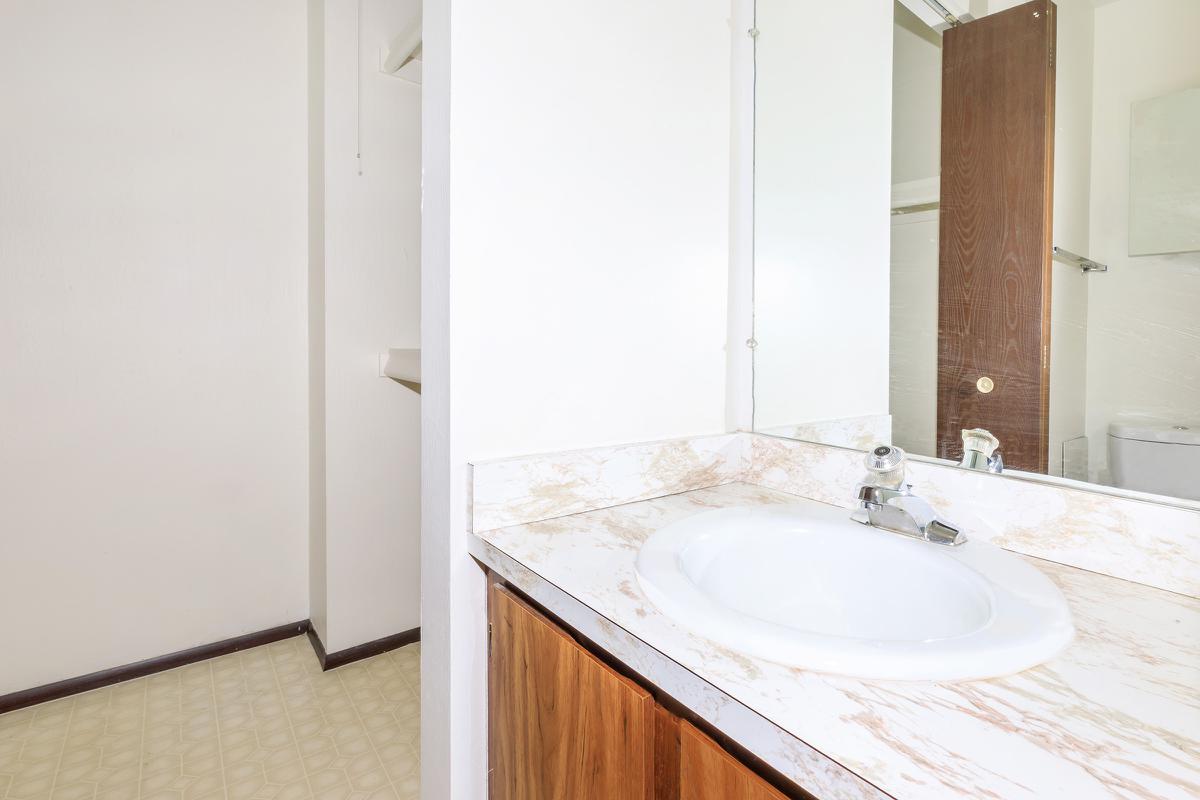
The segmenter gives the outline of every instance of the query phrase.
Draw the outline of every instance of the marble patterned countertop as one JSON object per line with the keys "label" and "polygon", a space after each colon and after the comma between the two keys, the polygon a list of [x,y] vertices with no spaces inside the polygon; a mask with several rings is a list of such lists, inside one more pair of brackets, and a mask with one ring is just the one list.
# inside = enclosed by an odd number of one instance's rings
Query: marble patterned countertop
{"label": "marble patterned countertop", "polygon": [[[594,639],[621,643],[616,655],[634,669],[651,657],[663,660],[673,671],[659,671],[653,683],[680,700],[709,693],[735,708],[718,719],[711,698],[706,709],[688,706],[774,767],[820,798],[1087,798],[1200,798],[1200,600],[1047,561],[1028,559],[1060,586],[1071,608],[1078,636],[1062,655],[1043,665],[1006,678],[947,684],[868,681],[801,670],[735,653],[683,628],[658,611],[641,592],[634,572],[637,549],[650,534],[669,523],[712,508],[816,503],[790,494],[744,483],[730,484],[474,534],[471,552],[503,574],[522,573],[525,589],[540,599],[566,596],[594,611],[600,620]],[[537,596],[539,581],[556,595]]]}

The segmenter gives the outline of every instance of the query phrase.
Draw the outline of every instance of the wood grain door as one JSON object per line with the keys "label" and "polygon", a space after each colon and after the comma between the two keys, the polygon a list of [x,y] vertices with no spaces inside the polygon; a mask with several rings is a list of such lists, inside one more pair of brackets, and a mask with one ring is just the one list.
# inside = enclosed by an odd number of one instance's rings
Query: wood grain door
{"label": "wood grain door", "polygon": [[592,797],[608,800],[654,800],[655,702],[650,694],[597,660],[562,630],[503,587],[493,583],[488,598],[491,639],[489,655],[489,739],[490,795],[493,800],[573,800]]}
{"label": "wood grain door", "polygon": [[680,718],[661,706],[656,706],[655,712],[656,726],[655,734],[654,795],[655,800],[680,800]]}
{"label": "wood grain door", "polygon": [[1050,268],[1053,154],[1055,7],[1051,0],[1037,0],[947,30],[943,36],[938,342],[937,448],[940,457],[958,460],[962,455],[961,428],[984,427],[997,436],[1007,466],[1045,473],[1048,449]]}
{"label": "wood grain door", "polygon": [[778,791],[695,727],[685,721],[681,721],[679,733],[680,741],[680,762],[679,779],[681,800],[787,800],[786,796]]}

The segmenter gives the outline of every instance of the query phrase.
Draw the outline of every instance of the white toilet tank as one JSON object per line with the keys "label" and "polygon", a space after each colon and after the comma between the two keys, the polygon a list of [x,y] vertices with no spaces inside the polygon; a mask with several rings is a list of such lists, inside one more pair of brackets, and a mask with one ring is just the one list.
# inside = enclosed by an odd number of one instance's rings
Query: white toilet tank
{"label": "white toilet tank", "polygon": [[1187,499],[1200,500],[1200,427],[1179,425],[1147,423],[1110,423],[1108,435],[1108,460],[1114,486],[1128,489]]}

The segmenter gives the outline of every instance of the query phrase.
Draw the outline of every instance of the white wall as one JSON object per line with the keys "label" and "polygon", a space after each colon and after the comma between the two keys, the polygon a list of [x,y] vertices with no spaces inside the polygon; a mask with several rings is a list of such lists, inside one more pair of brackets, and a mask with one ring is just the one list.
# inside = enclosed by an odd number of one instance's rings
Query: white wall
{"label": "white wall", "polygon": [[[889,291],[890,295],[889,394],[893,444],[916,454],[936,455],[936,402],[938,300],[938,213],[936,209],[894,216],[891,220]],[[941,37],[900,3],[894,3],[891,167],[894,205],[937,201],[940,173]],[[912,200],[896,200],[913,194]]]}
{"label": "white wall", "polygon": [[[1094,27],[1093,0],[1057,0],[1055,67],[1056,74],[1053,203],[1053,244],[1081,255],[1089,252],[1092,99],[1092,78]],[[1049,438],[1048,472],[1052,475],[1077,478],[1087,478],[1063,466],[1063,442],[1085,434],[1087,363],[1087,297],[1090,278],[1075,266],[1054,261],[1051,270],[1051,296]]]}
{"label": "white wall", "polygon": [[941,34],[926,25],[904,6],[898,2],[894,4],[892,96],[892,182],[896,184],[935,179],[940,175],[941,50]]}
{"label": "white wall", "polygon": [[453,32],[452,271],[455,392],[467,411],[458,418],[472,460],[723,430],[728,262],[730,58],[727,2],[674,0],[646,10],[630,0],[596,7],[580,4],[552,8],[526,0],[515,4],[457,3]]}
{"label": "white wall", "polygon": [[[1055,65],[1056,80],[1055,105],[1053,236],[1055,245],[1085,255],[1089,245],[1093,74],[1094,44],[1094,0],[1056,0],[1057,7]],[[1084,357],[1082,350],[1071,357]]]}
{"label": "white wall", "polygon": [[722,431],[725,417],[726,296],[729,258],[730,5],[726,0],[545,4],[527,0],[498,4],[477,0],[435,1],[425,6],[425,196],[423,288],[423,648],[422,791],[425,798],[477,798],[485,796],[485,733],[482,575],[466,553],[467,461],[524,453]]}
{"label": "white wall", "polygon": [[420,12],[420,0],[363,0],[361,23],[356,0],[327,0],[311,4],[322,33],[322,64],[314,77],[322,82],[323,125],[313,155],[322,177],[309,188],[319,194],[319,213],[313,222],[322,226],[316,257],[320,264],[320,320],[314,320],[314,338],[321,340],[321,362],[312,374],[324,413],[314,417],[314,461],[322,460],[325,472],[314,477],[314,493],[324,492],[312,521],[312,582],[315,623],[326,651],[333,652],[419,626],[420,395],[378,374],[377,356],[389,347],[419,347],[420,191],[420,88],[379,71],[380,50]]}
{"label": "white wall", "polygon": [[1089,277],[1087,423],[1092,480],[1107,480],[1106,432],[1108,423],[1122,416],[1148,416],[1188,424],[1200,424],[1200,358],[1197,354],[1200,326],[1200,254],[1128,257],[1129,128],[1131,103],[1200,85],[1200,50],[1196,49],[1195,34],[1200,28],[1200,4],[1192,0],[1119,0],[1096,7],[1090,210],[1090,256],[1109,265],[1109,272]]}
{"label": "white wall", "polygon": [[[757,7],[757,57],[755,171],[755,428],[761,429],[813,420],[886,413],[888,406],[890,154],[891,150],[892,0],[856,0],[835,4],[794,3],[789,0],[759,0]],[[847,47],[848,20],[853,20],[853,46]]]}
{"label": "white wall", "polygon": [[1087,372],[1087,356],[1088,292],[1090,283],[1104,276],[1086,274],[1076,266],[1053,260],[1051,267],[1050,386],[1048,432],[1048,474],[1058,476],[1086,480],[1086,474],[1080,474],[1081,466],[1071,463],[1070,457],[1064,465],[1063,446],[1066,441],[1085,435]]}
{"label": "white wall", "polygon": [[936,454],[938,292],[938,235],[939,213],[936,209],[892,217],[890,303],[890,408],[892,420],[892,443],[909,452],[931,456]]}
{"label": "white wall", "polygon": [[308,551],[309,619],[319,638],[328,638],[326,487],[327,458],[326,453],[326,414],[325,391],[326,378],[325,313],[325,154],[325,0],[307,0],[308,51],[307,72],[308,116],[308,297],[318,302],[308,302]]}
{"label": "white wall", "polygon": [[1,694],[306,618],[305,15],[303,5],[283,0],[189,4],[129,0],[99,4],[62,1],[6,4],[0,29],[0,176],[0,508]]}

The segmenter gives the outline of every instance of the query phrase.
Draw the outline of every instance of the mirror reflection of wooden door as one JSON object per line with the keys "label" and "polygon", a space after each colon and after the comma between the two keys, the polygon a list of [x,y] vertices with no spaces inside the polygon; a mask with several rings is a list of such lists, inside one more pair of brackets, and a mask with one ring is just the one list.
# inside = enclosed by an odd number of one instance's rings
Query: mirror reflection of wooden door
{"label": "mirror reflection of wooden door", "polygon": [[943,36],[938,331],[937,449],[939,457],[958,460],[962,453],[961,429],[983,427],[998,437],[1006,467],[1045,473],[1048,453],[1051,219],[1053,158],[1055,6],[1050,0],[1036,0],[947,30]]}

